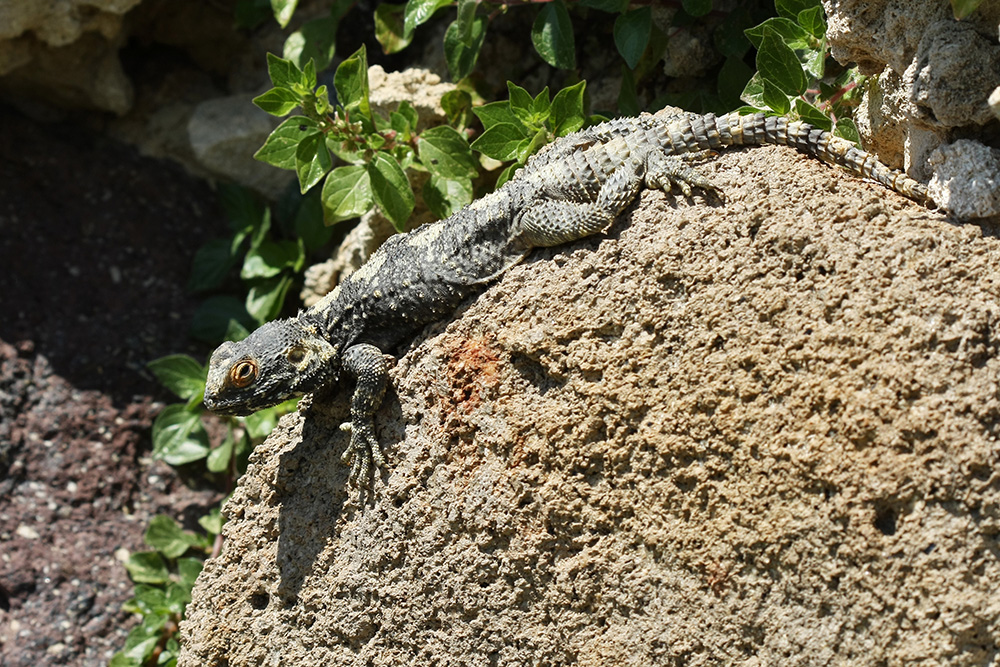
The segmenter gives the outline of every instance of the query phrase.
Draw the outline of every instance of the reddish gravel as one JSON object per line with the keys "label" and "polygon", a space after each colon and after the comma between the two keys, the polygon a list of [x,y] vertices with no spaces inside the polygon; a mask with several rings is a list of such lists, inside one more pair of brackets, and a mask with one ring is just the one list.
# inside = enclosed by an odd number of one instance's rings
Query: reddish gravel
{"label": "reddish gravel", "polygon": [[0,664],[9,667],[51,665],[105,665],[137,620],[120,610],[133,589],[118,557],[125,550],[142,550],[142,534],[150,517],[162,511],[186,520],[188,527],[218,499],[210,492],[187,489],[168,466],[151,460],[150,425],[158,409],[170,398],[143,368],[148,359],[184,351],[203,357],[209,350],[192,345],[186,331],[197,300],[183,291],[192,255],[202,242],[226,230],[211,189],[173,164],[141,157],[132,149],[71,125],[40,125],[0,107]]}

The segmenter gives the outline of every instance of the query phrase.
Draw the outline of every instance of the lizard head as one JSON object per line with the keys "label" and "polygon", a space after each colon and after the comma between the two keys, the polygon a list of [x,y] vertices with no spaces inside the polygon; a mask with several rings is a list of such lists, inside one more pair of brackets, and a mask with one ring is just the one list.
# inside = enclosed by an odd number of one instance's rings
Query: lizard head
{"label": "lizard head", "polygon": [[230,415],[246,415],[277,404],[289,398],[310,392],[329,382],[336,381],[339,374],[339,350],[317,333],[314,328],[297,319],[287,319],[266,323],[240,342],[225,342],[216,349],[210,360],[204,399],[205,406],[213,412]]}

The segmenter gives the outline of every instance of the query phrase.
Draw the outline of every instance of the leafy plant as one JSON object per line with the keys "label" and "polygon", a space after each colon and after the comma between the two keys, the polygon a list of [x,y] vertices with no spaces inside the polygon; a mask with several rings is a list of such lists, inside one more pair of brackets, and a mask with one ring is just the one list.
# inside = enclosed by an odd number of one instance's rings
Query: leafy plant
{"label": "leafy plant", "polygon": [[278,208],[283,214],[275,221],[270,208],[263,206],[247,189],[234,186],[219,185],[220,202],[229,219],[230,236],[206,242],[196,253],[188,286],[194,292],[216,291],[225,284],[233,269],[239,266],[239,276],[247,291],[243,299],[231,294],[216,294],[207,298],[195,314],[192,325],[192,336],[213,344],[227,339],[236,341],[246,336],[249,330],[275,318],[281,311],[295,276],[303,270],[307,254],[323,247],[331,239],[332,230],[324,225],[321,207],[317,197],[285,196]]}
{"label": "leafy plant", "polygon": [[509,100],[486,104],[475,108],[473,112],[483,124],[484,131],[471,145],[472,149],[501,162],[514,161],[500,175],[497,183],[498,187],[508,180],[516,169],[523,165],[532,154],[555,139],[580,129],[591,120],[584,113],[584,81],[560,90],[551,100],[547,87],[533,98],[526,90],[508,81]]}
{"label": "leafy plant", "polygon": [[144,665],[162,665],[169,667],[176,665],[179,648],[177,633],[195,581],[202,568],[204,558],[212,552],[221,529],[222,519],[217,510],[198,521],[207,533],[200,535],[184,530],[169,516],[159,515],[152,520],[143,539],[153,550],[131,554],[124,564],[136,586],[133,597],[124,604],[123,608],[142,617],[142,622],[130,632],[123,650],[115,654],[110,662],[110,667],[140,667]]}
{"label": "leafy plant", "polygon": [[[286,197],[280,204],[279,224],[272,225],[271,209],[263,206],[246,189],[220,185],[220,200],[230,219],[230,236],[208,242],[196,252],[188,287],[194,291],[219,290],[236,267],[248,294],[244,300],[227,293],[208,297],[195,314],[191,335],[211,343],[246,337],[248,329],[278,316],[294,274],[304,266],[306,252],[326,244],[331,231],[323,225],[319,198]],[[130,634],[124,649],[114,656],[111,666],[175,665],[178,651],[176,632],[204,558],[221,548],[221,504],[198,520],[206,534],[187,532],[169,516],[156,516],[147,528],[144,542],[154,550],[132,554],[124,564],[136,586],[134,596],[123,608],[144,618]],[[208,368],[190,356],[177,354],[150,361],[148,366],[158,380],[183,401],[166,406],[154,420],[152,431],[153,456],[175,467],[197,464],[228,494],[244,470],[253,445],[266,437],[282,414],[294,408],[293,400],[244,418],[210,416],[202,405]],[[223,420],[222,437],[209,438],[208,420]],[[282,232],[295,240],[280,238]]]}
{"label": "leafy plant", "polygon": [[[454,127],[440,126],[417,133],[418,113],[406,101],[387,117],[372,111],[369,100],[368,67],[364,46],[338,66],[333,80],[338,104],[331,104],[326,85],[318,85],[312,60],[302,69],[290,61],[268,54],[268,71],[274,87],[254,100],[255,104],[272,115],[285,116],[298,107],[303,112],[284,121],[268,138],[255,157],[274,166],[295,171],[303,194],[322,181],[321,198],[328,223],[358,217],[374,205],[399,229],[403,230],[416,202],[406,169],[429,173],[423,195],[434,214],[444,218],[472,201],[472,178],[478,173],[465,135]],[[348,164],[333,168],[333,154]]]}
{"label": "leafy plant", "polygon": [[831,79],[830,70],[840,67],[830,57],[825,35],[827,28],[820,0],[775,0],[778,15],[744,32],[757,49],[756,63],[758,70],[745,87],[741,98],[752,106],[745,110],[766,110],[804,120],[815,126],[857,142],[859,133],[849,115],[859,101],[863,79],[854,68],[842,70]]}

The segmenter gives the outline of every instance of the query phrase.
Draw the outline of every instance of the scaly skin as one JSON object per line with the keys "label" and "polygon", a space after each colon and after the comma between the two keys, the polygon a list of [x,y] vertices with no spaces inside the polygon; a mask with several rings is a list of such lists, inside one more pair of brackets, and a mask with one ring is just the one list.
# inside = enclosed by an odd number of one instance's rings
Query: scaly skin
{"label": "scaly skin", "polygon": [[616,119],[564,137],[535,157],[503,187],[444,220],[389,239],[365,265],[315,305],[293,318],[267,323],[241,342],[225,342],[212,355],[204,401],[208,409],[222,414],[245,415],[342,380],[346,376],[356,382],[347,425],[352,437],[343,459],[352,462],[351,480],[367,480],[372,461],[382,467],[384,460],[375,435],[373,416],[385,393],[391,358],[385,354],[413,338],[426,324],[440,320],[535,248],[563,244],[607,229],[634,200],[642,186],[667,190],[677,184],[687,196],[693,187],[714,190],[681,156],[716,151],[731,145],[784,144],[877,182],[918,202],[930,202],[925,186],[881,163],[852,144],[801,122],[761,114],[742,116],[734,113],[721,116],[689,114]]}

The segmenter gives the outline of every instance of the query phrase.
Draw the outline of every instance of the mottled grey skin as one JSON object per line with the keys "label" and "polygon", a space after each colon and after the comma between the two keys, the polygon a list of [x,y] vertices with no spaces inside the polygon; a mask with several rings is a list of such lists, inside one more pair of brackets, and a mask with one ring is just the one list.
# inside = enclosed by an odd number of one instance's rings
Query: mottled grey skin
{"label": "mottled grey skin", "polygon": [[294,318],[267,323],[241,342],[225,342],[212,356],[204,400],[208,409],[223,414],[244,415],[348,378],[355,382],[350,421],[343,426],[352,436],[343,460],[352,461],[351,479],[367,479],[370,463],[385,465],[371,418],[384,396],[391,359],[385,355],[412,339],[425,325],[450,315],[456,307],[535,248],[569,242],[607,229],[644,186],[668,190],[675,184],[688,196],[692,187],[715,189],[677,156],[700,154],[732,145],[785,144],[882,184],[913,199],[928,202],[926,187],[844,141],[801,122],[761,115],[740,116],[734,113],[720,117],[689,114],[616,119],[564,137],[533,159],[499,190],[473,203],[447,219],[389,239],[364,266],[323,299]]}

